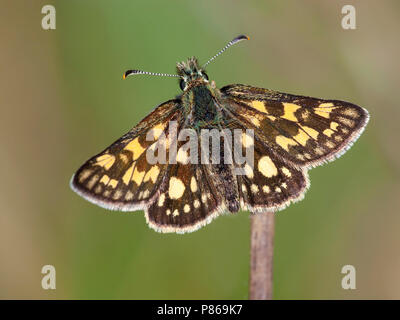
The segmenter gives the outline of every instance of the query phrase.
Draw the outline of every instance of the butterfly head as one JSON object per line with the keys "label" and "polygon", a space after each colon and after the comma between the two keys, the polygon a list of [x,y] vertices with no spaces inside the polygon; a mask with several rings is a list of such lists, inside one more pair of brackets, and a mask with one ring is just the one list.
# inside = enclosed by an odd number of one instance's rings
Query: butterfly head
{"label": "butterfly head", "polygon": [[181,77],[180,84],[180,88],[184,91],[188,86],[190,84],[197,83],[201,83],[208,82],[208,76],[203,68],[200,68],[198,64],[197,58],[191,56],[186,62],[182,62],[177,64],[177,73]]}

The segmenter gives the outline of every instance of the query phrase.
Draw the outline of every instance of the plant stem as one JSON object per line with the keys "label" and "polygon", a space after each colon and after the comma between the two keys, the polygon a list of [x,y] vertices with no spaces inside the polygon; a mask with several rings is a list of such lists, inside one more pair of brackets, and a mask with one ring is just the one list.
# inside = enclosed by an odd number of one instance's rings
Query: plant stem
{"label": "plant stem", "polygon": [[273,278],[273,257],[274,235],[274,217],[275,213],[271,211],[261,213],[251,214],[251,246],[250,269],[249,292],[249,300],[272,300]]}

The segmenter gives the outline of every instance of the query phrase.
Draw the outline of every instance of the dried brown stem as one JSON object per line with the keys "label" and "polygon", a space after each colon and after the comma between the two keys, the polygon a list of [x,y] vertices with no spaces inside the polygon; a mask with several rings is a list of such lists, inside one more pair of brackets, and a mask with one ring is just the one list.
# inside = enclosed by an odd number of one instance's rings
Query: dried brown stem
{"label": "dried brown stem", "polygon": [[273,274],[273,257],[274,235],[274,211],[262,212],[264,213],[251,214],[251,246],[250,269],[249,292],[249,300],[272,300]]}

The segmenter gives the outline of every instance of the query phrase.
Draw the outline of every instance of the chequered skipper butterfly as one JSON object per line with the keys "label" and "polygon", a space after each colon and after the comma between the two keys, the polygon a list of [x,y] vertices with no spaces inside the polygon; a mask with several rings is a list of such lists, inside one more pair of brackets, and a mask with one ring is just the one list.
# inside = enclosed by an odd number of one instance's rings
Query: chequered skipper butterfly
{"label": "chequered skipper butterfly", "polygon": [[[194,57],[177,64],[177,75],[161,74],[129,69],[124,75],[124,79],[131,74],[147,74],[179,77],[182,94],[175,98],[159,105],[135,127],[107,148],[84,163],[72,178],[71,183],[72,189],[88,200],[106,209],[126,211],[144,210],[146,219],[150,227],[160,232],[192,232],[203,226],[224,212],[236,213],[240,210],[248,210],[255,214],[267,210],[280,210],[295,201],[301,200],[309,185],[308,170],[338,157],[345,152],[360,135],[368,122],[369,114],[365,109],[351,103],[337,100],[328,100],[290,94],[238,84],[229,85],[219,89],[209,80],[204,67],[230,46],[249,37],[241,35],[231,41],[201,68]],[[254,137],[243,136],[243,146],[251,146],[254,151],[253,167],[247,164],[240,165],[221,163],[187,163],[188,156],[182,142],[169,135],[171,123],[176,123],[178,132],[188,128],[197,133],[204,129],[254,130]],[[171,154],[176,161],[163,163],[148,163],[146,153],[157,148]],[[235,175],[234,166],[241,166],[245,174]],[[171,146],[175,143],[177,152],[173,154]],[[153,140],[147,139],[151,132]]]}

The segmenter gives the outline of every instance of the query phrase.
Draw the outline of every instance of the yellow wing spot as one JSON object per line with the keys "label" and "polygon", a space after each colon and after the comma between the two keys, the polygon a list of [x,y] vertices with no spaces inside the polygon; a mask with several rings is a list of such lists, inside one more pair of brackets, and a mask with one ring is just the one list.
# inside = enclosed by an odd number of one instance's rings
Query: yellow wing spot
{"label": "yellow wing spot", "polygon": [[143,191],[141,191],[138,196],[138,198],[140,201],[143,197]]}
{"label": "yellow wing spot", "polygon": [[197,191],[198,187],[197,186],[197,182],[195,178],[193,177],[192,176],[190,186],[191,190],[193,193]]}
{"label": "yellow wing spot", "polygon": [[148,198],[150,193],[149,190],[145,190],[143,194],[143,198],[146,198],[144,199]]}
{"label": "yellow wing spot", "polygon": [[162,193],[159,198],[158,201],[158,206],[161,207],[164,205],[165,198],[165,194],[163,193]]}
{"label": "yellow wing spot", "polygon": [[323,103],[318,106],[318,107],[314,109],[314,111],[316,114],[326,118],[329,118],[332,111],[338,107],[336,107],[332,104],[334,103]]}
{"label": "yellow wing spot", "polygon": [[86,169],[82,171],[79,176],[79,179],[78,179],[80,183],[81,183],[89,177],[93,171],[94,170],[88,169]]}
{"label": "yellow wing spot", "polygon": [[200,201],[196,199],[196,201],[195,199],[193,203],[194,207],[195,208],[199,208],[200,206]]}
{"label": "yellow wing spot", "polygon": [[104,197],[109,197],[109,196],[111,192],[111,190],[107,189],[106,189],[103,194]]}
{"label": "yellow wing spot", "polygon": [[132,181],[134,181],[137,185],[141,184],[142,181],[145,174],[145,171],[140,172],[136,166],[132,176]]}
{"label": "yellow wing spot", "polygon": [[340,117],[338,118],[339,122],[340,122],[345,125],[349,127],[353,127],[355,124],[355,122],[354,121],[343,117]]}
{"label": "yellow wing spot", "polygon": [[330,102],[328,103],[322,103],[317,107],[320,108],[326,108],[333,107],[334,105],[334,104]]}
{"label": "yellow wing spot", "polygon": [[92,189],[96,182],[98,181],[99,177],[98,175],[93,175],[87,183],[86,185],[89,190]]}
{"label": "yellow wing spot", "polygon": [[281,188],[280,187],[276,187],[275,190],[277,193],[281,193]]}
{"label": "yellow wing spot", "polygon": [[322,117],[329,119],[330,115],[330,111],[326,111],[324,110],[322,111],[318,110],[313,111],[316,112],[314,113]]}
{"label": "yellow wing spot", "polygon": [[282,103],[284,107],[284,115],[280,117],[288,120],[297,122],[298,120],[296,116],[294,114],[301,106],[291,103]]}
{"label": "yellow wing spot", "polygon": [[310,138],[307,133],[302,130],[300,130],[298,134],[294,136],[293,135],[293,140],[294,140],[303,146],[305,146],[307,142]]}
{"label": "yellow wing spot", "polygon": [[280,146],[287,151],[289,151],[289,145],[297,145],[296,141],[293,140],[293,139],[285,137],[285,136],[280,135],[276,137],[276,143]]}
{"label": "yellow wing spot", "polygon": [[123,153],[121,153],[120,156],[121,161],[125,164],[127,164],[129,160],[127,155]]}
{"label": "yellow wing spot", "polygon": [[174,216],[178,216],[179,214],[179,213],[178,209],[175,209],[172,214]]}
{"label": "yellow wing spot", "polygon": [[201,197],[201,201],[204,203],[206,203],[207,199],[207,195],[206,194],[202,194]]}
{"label": "yellow wing spot", "polygon": [[295,141],[299,143],[303,146],[305,146],[310,137],[316,140],[318,136],[319,132],[312,128],[305,126],[300,126],[302,130],[300,130],[298,134],[293,137]]}
{"label": "yellow wing spot", "polygon": [[345,134],[348,134],[349,132],[350,131],[346,128],[342,128],[342,132]]}
{"label": "yellow wing spot", "polygon": [[292,177],[290,176],[292,175],[289,169],[285,167],[282,167],[281,169],[283,174],[288,177]]}
{"label": "yellow wing spot", "polygon": [[167,122],[163,122],[163,123],[158,124],[152,128],[150,132],[151,132],[153,139],[156,140],[160,137],[164,130],[166,126]]}
{"label": "yellow wing spot", "polygon": [[190,206],[187,204],[185,204],[184,209],[185,214],[186,213],[190,212]]}
{"label": "yellow wing spot", "polygon": [[185,186],[182,181],[178,178],[174,177],[171,177],[169,183],[169,197],[172,199],[177,199],[181,198],[185,190]]}
{"label": "yellow wing spot", "polygon": [[107,185],[110,180],[109,176],[105,175],[103,175],[100,181],[102,183],[105,185]]}
{"label": "yellow wing spot", "polygon": [[245,184],[244,185],[243,183],[241,187],[243,192],[246,193],[247,192],[247,188],[246,188]]}
{"label": "yellow wing spot", "polygon": [[339,125],[339,124],[335,122],[331,122],[330,124],[330,128],[333,130],[337,130],[337,128]]}
{"label": "yellow wing spot", "polygon": [[271,158],[267,156],[263,156],[259,161],[258,164],[258,168],[261,173],[265,176],[270,178],[271,177],[276,176],[278,173],[278,171],[275,165],[271,159]]}
{"label": "yellow wing spot", "polygon": [[263,188],[262,188],[264,193],[269,193],[270,191],[270,190],[269,186],[265,185],[264,184]]}
{"label": "yellow wing spot", "polygon": [[257,193],[259,190],[258,186],[256,184],[252,184],[251,186],[251,190],[253,193]]}
{"label": "yellow wing spot", "polygon": [[318,155],[323,155],[324,154],[324,150],[322,148],[318,147],[314,149],[314,152]]}
{"label": "yellow wing spot", "polygon": [[328,141],[324,144],[329,148],[331,148],[331,149],[335,147],[335,144],[330,141]]}
{"label": "yellow wing spot", "polygon": [[105,154],[96,158],[96,163],[93,165],[97,165],[102,167],[107,170],[111,168],[115,161],[115,156],[109,154]]}
{"label": "yellow wing spot", "polygon": [[319,132],[316,130],[310,127],[305,126],[301,126],[302,129],[310,136],[315,140],[317,139]]}
{"label": "yellow wing spot", "polygon": [[145,151],[145,147],[144,149],[139,142],[138,138],[136,138],[133,140],[125,146],[124,150],[127,150],[132,152],[133,154],[133,160],[135,160],[139,158],[141,154]]}
{"label": "yellow wing spot", "polygon": [[109,185],[114,189],[115,189],[118,183],[118,181],[114,179],[112,179],[109,181]]}
{"label": "yellow wing spot", "polygon": [[297,154],[296,157],[298,159],[304,161],[305,159],[305,157],[301,154]]}
{"label": "yellow wing spot", "polygon": [[254,146],[254,141],[253,137],[252,137],[246,133],[242,133],[242,143],[243,147],[248,148],[252,146],[253,144]]}
{"label": "yellow wing spot", "polygon": [[150,168],[150,169],[146,174],[143,181],[146,182],[150,180],[151,179],[153,183],[155,183],[159,174],[160,171],[158,166],[156,165],[155,165]]}
{"label": "yellow wing spot", "polygon": [[338,135],[334,137],[335,140],[339,142],[343,141],[343,138],[340,136]]}
{"label": "yellow wing spot", "polygon": [[310,115],[310,111],[306,109],[301,112],[301,116],[303,120],[307,120],[308,119]]}
{"label": "yellow wing spot", "polygon": [[287,187],[287,185],[284,181],[281,185],[281,187],[286,189]]}
{"label": "yellow wing spot", "polygon": [[347,108],[341,112],[344,115],[348,116],[352,118],[358,118],[359,114],[356,110],[348,108]]}
{"label": "yellow wing spot", "polygon": [[325,129],[323,132],[323,134],[329,137],[331,137],[331,135],[335,132],[333,130],[329,129]]}
{"label": "yellow wing spot", "polygon": [[102,188],[103,187],[99,184],[98,184],[95,189],[94,191],[97,195],[98,194],[101,192]]}
{"label": "yellow wing spot", "polygon": [[247,177],[251,179],[255,176],[254,175],[253,169],[250,165],[246,163],[244,167],[244,171]]}
{"label": "yellow wing spot", "polygon": [[118,189],[114,192],[114,193],[112,197],[115,201],[116,200],[119,199],[122,195],[122,191]]}
{"label": "yellow wing spot", "polygon": [[127,170],[126,170],[125,174],[124,174],[122,179],[125,184],[128,185],[130,180],[131,179],[134,167],[134,164],[132,164],[130,168]]}
{"label": "yellow wing spot", "polygon": [[176,160],[179,163],[185,164],[189,163],[189,156],[187,151],[185,151],[181,148],[180,148],[177,153]]}
{"label": "yellow wing spot", "polygon": [[275,121],[276,119],[276,117],[272,116],[267,116],[271,121]]}
{"label": "yellow wing spot", "polygon": [[129,200],[128,201],[132,199],[133,197],[133,193],[131,191],[127,191],[126,195],[125,196],[125,200]]}
{"label": "yellow wing spot", "polygon": [[255,109],[259,111],[264,113],[268,113],[266,109],[263,101],[262,101],[255,100],[251,102],[250,106]]}
{"label": "yellow wing spot", "polygon": [[169,209],[167,209],[166,212],[167,215],[170,215],[171,214],[171,210]]}
{"label": "yellow wing spot", "polygon": [[260,122],[259,119],[255,118],[257,117],[253,117],[252,116],[251,121],[256,127],[259,127],[260,126]]}
{"label": "yellow wing spot", "polygon": [[260,125],[260,122],[258,118],[255,116],[253,116],[246,114],[241,115],[243,116],[249,121],[255,125],[257,127],[261,126]]}

